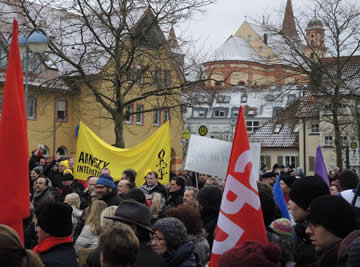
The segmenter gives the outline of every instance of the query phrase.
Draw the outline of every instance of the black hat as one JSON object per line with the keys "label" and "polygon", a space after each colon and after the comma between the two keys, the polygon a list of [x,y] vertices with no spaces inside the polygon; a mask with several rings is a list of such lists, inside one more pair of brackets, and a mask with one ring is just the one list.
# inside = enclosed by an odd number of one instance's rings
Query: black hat
{"label": "black hat", "polygon": [[327,195],[325,196],[321,196],[317,198],[311,203],[310,208],[308,219],[309,222],[315,225],[320,225],[327,229],[330,232],[337,236],[337,237],[344,238],[350,233],[354,230],[356,223],[356,216],[352,207],[346,200],[339,196]]}
{"label": "black hat", "polygon": [[63,181],[65,181],[74,180],[74,176],[70,173],[67,173],[63,175],[62,180]]}
{"label": "black hat", "polygon": [[298,205],[301,209],[307,210],[311,202],[318,197],[322,195],[329,195],[330,193],[328,185],[324,181],[321,177],[317,176],[305,176],[307,177],[297,179],[293,184],[289,195],[290,199]]}
{"label": "black hat", "polygon": [[281,175],[280,180],[281,180],[290,188],[291,188],[293,183],[296,181],[296,177],[289,175]]}
{"label": "black hat", "polygon": [[105,216],[105,218],[121,221],[137,225],[149,231],[153,232],[152,228],[151,227],[151,214],[150,209],[146,206],[142,204],[135,201],[127,200],[123,200],[119,205],[114,215],[115,216]]}
{"label": "black hat", "polygon": [[39,205],[35,212],[36,214],[38,224],[41,228],[43,230],[47,233],[53,236],[58,237],[64,237],[68,236],[72,234],[72,208],[68,204],[60,202],[51,201],[47,201]]}

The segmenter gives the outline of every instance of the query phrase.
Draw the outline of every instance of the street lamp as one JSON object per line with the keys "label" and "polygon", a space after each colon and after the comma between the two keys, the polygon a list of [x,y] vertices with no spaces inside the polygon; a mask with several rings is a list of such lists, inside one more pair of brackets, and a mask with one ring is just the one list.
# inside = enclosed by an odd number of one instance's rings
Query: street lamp
{"label": "street lamp", "polygon": [[[47,49],[48,45],[48,39],[46,34],[44,30],[40,28],[36,28],[28,34],[26,38],[20,35],[18,36],[20,52],[21,56],[25,53],[24,65],[25,75],[25,93],[24,91],[25,100],[26,118],[28,115],[28,86],[29,64],[29,55],[30,51],[41,54]],[[8,41],[8,45],[10,46],[12,37],[10,37]]]}

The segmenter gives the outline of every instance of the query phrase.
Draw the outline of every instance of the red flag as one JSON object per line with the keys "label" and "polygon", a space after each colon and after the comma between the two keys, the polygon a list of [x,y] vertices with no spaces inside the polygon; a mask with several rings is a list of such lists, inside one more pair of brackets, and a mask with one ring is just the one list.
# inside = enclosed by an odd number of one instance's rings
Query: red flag
{"label": "red flag", "polygon": [[8,62],[4,90],[2,110],[0,124],[0,166],[1,171],[0,184],[1,191],[0,198],[0,223],[8,225],[16,230],[20,237],[23,239],[22,220],[29,216],[29,182],[28,159],[28,144],[26,118],[24,92],[24,88],[22,68],[18,40],[18,23],[14,18],[12,39],[8,57]]}
{"label": "red flag", "polygon": [[258,171],[252,168],[250,149],[242,106],[240,110],[238,117],[227,173],[226,181],[215,235],[209,267],[218,266],[218,261],[223,254],[232,248],[240,245],[249,240],[255,240],[263,243],[267,243],[267,239],[256,181]]}

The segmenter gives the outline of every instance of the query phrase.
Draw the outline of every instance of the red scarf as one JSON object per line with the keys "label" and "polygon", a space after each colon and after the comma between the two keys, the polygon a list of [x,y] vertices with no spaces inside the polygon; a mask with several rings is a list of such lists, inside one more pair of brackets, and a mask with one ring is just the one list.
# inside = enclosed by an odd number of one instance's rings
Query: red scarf
{"label": "red scarf", "polygon": [[66,243],[71,243],[72,241],[72,239],[71,234],[70,236],[62,237],[54,237],[52,236],[47,238],[42,241],[36,246],[33,249],[34,252],[38,254],[42,253],[49,250],[50,249],[59,244]]}

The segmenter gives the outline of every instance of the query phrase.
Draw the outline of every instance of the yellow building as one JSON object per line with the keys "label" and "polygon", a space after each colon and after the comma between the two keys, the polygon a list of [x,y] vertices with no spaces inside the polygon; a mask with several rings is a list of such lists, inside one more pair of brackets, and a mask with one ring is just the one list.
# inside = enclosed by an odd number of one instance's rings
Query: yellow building
{"label": "yellow building", "polygon": [[[28,123],[29,153],[39,144],[44,144],[47,149],[47,156],[52,157],[57,151],[64,157],[71,157],[75,155],[78,125],[81,119],[93,132],[110,145],[115,143],[114,121],[109,119],[109,114],[93,95],[86,84],[80,82],[54,83],[59,71],[50,60],[39,60],[39,57],[35,56],[30,59],[28,110]],[[174,39],[177,46],[176,38],[173,30],[168,43],[158,25],[154,25],[155,38],[161,38],[161,47],[158,51],[148,50],[149,54],[156,53],[156,61],[151,63],[151,67],[133,79],[137,81],[126,98],[133,99],[142,94],[156,89],[156,79],[165,86],[178,87],[176,96],[152,96],[132,103],[126,106],[126,112],[138,112],[132,115],[127,116],[123,124],[124,130],[125,147],[132,147],[150,137],[165,121],[170,120],[172,149],[172,170],[178,170],[182,165],[182,152],[181,135],[183,127],[182,113],[179,104],[181,99],[179,94],[183,76],[180,69],[183,55],[179,54],[179,48],[174,46]],[[6,61],[6,42],[7,38],[5,30],[2,35],[0,41],[0,89],[4,84]],[[132,64],[133,75],[138,75],[137,70],[149,59],[139,55]],[[108,82],[96,80],[97,85],[101,92],[112,94]],[[152,12],[147,9],[141,14],[135,24],[147,23]],[[111,60],[104,65],[102,72],[109,72],[114,67]],[[9,23],[2,28],[10,29]],[[69,17],[69,12],[62,11],[65,15]]]}

